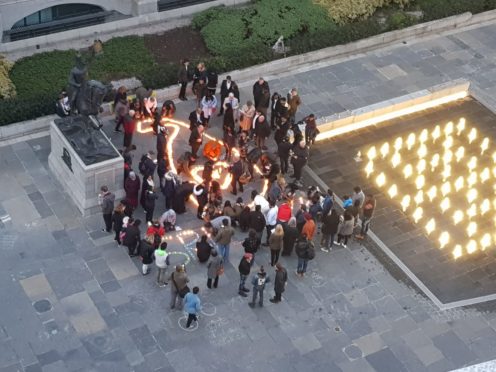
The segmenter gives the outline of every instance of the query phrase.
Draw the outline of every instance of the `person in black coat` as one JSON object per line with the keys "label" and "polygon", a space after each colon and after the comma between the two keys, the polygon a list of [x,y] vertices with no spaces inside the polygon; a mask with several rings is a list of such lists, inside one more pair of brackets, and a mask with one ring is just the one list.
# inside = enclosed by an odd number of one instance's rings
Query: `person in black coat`
{"label": "person in black coat", "polygon": [[290,152],[292,148],[292,144],[289,142],[289,138],[287,136],[283,138],[283,140],[278,145],[278,155],[280,160],[281,172],[282,174],[286,174],[288,172],[289,166],[289,162]]}
{"label": "person in black coat", "polygon": [[141,193],[140,202],[143,207],[145,195],[147,189],[146,185],[150,175],[153,181],[153,176],[156,168],[156,164],[152,159],[152,155],[154,155],[154,151],[149,151],[148,153],[143,155],[140,160],[138,167],[140,172],[143,177],[141,182],[142,188]]}
{"label": "person in black coat", "polygon": [[304,141],[300,141],[296,146],[293,146],[293,153],[292,162],[294,169],[294,173],[292,176],[296,181],[300,181],[303,167],[307,164],[308,159],[309,155],[309,150]]}
{"label": "person in black coat", "polygon": [[183,101],[187,100],[186,95],[185,97],[187,84],[189,81],[191,76],[191,72],[189,70],[189,60],[185,59],[181,61],[181,66],[178,72],[178,82],[181,86],[179,94],[179,99],[183,100]]}
{"label": "person in black coat", "polygon": [[282,294],[285,290],[288,278],[287,271],[282,265],[280,262],[277,262],[275,266],[276,266],[276,273],[274,283],[274,290],[275,294],[274,298],[270,299],[269,301],[273,303],[276,303],[281,302],[282,298],[281,299]]}
{"label": "person in black coat", "polygon": [[290,256],[292,253],[294,245],[299,235],[299,231],[296,227],[296,219],[292,216],[287,224],[283,224],[284,233],[283,242],[283,247],[282,256]]}
{"label": "person in black coat", "polygon": [[154,245],[154,235],[148,235],[141,241],[139,250],[142,261],[142,274],[145,275],[149,274],[150,270],[148,266],[153,263],[154,251],[155,250]]}
{"label": "person in black coat", "polygon": [[243,184],[239,181],[241,177],[247,168],[244,164],[243,160],[239,158],[237,158],[230,167],[229,169],[232,176],[231,184],[232,188],[231,194],[236,195],[237,195],[237,186],[239,183],[239,191],[242,192],[244,191]]}
{"label": "person in black coat", "polygon": [[121,245],[120,234],[121,231],[123,226],[123,219],[125,216],[125,205],[121,203],[114,209],[114,211],[112,217],[112,219],[113,229],[115,233],[115,237],[114,240],[117,241],[118,245]]}
{"label": "person in black coat", "polygon": [[275,129],[276,127],[277,112],[277,108],[280,97],[280,95],[276,92],[272,95],[271,100],[271,115],[270,119],[271,129]]}
{"label": "person in black coat", "polygon": [[200,263],[204,263],[207,262],[210,257],[211,253],[214,248],[208,242],[208,236],[206,235],[202,235],[201,240],[196,243],[196,251],[198,259]]}
{"label": "person in black coat", "polygon": [[261,243],[261,239],[257,236],[257,232],[253,229],[250,229],[248,233],[248,237],[246,237],[242,244],[243,247],[245,252],[252,255],[251,264],[251,266],[253,266],[255,258],[256,253],[260,247]]}
{"label": "person in black coat", "polygon": [[329,213],[322,218],[322,236],[320,244],[321,246],[321,250],[325,252],[329,252],[332,248],[334,242],[334,238],[337,233],[340,221],[340,217],[338,212],[333,208],[332,208]]}
{"label": "person in black coat", "polygon": [[260,115],[257,120],[255,124],[255,130],[254,130],[256,138],[256,143],[258,148],[263,149],[265,148],[265,141],[269,136],[271,131],[270,129],[270,125],[267,121],[264,115]]}
{"label": "person in black coat", "polygon": [[177,185],[177,183],[172,172],[167,172],[164,177],[164,184],[162,188],[162,192],[164,196],[165,200],[165,209],[167,210],[171,209],[172,201],[174,197],[175,192]]}
{"label": "person in black coat", "polygon": [[244,232],[248,231],[250,222],[251,211],[249,206],[245,206],[241,212],[238,219],[239,223],[239,226],[242,232]]}
{"label": "person in black coat", "polygon": [[246,293],[250,291],[250,290],[246,288],[245,283],[250,273],[252,264],[253,262],[253,256],[249,253],[245,253],[242,258],[238,267],[238,268],[240,275],[240,282],[238,290],[238,294],[242,296],[243,297],[247,297]]}
{"label": "person in black coat", "polygon": [[283,117],[281,117],[277,122],[276,126],[276,130],[274,134],[274,140],[278,145],[286,136],[287,138],[288,131],[290,128],[290,124],[287,118]]}
{"label": "person in black coat", "polygon": [[166,127],[162,126],[160,126],[159,128],[158,126],[157,139],[156,145],[157,151],[157,159],[161,159],[166,157],[167,155],[166,149],[167,143],[168,131]]}
{"label": "person in black coat", "polygon": [[123,241],[123,245],[127,247],[129,256],[133,257],[137,255],[137,248],[139,243],[141,239],[141,232],[139,227],[141,223],[141,219],[133,220],[131,217],[128,222],[128,225],[126,229],[126,233]]}
{"label": "person in black coat", "polygon": [[202,214],[208,202],[208,190],[205,184],[201,184],[199,185],[198,185],[193,188],[193,192],[195,196],[197,199],[198,204],[197,213],[197,218],[202,220],[203,218]]}
{"label": "person in black coat", "polygon": [[174,198],[172,199],[172,203],[171,208],[178,214],[182,214],[186,212],[186,207],[185,203],[193,192],[194,184],[189,182],[184,182],[176,188]]}
{"label": "person in black coat", "polygon": [[165,185],[165,174],[167,173],[168,169],[168,161],[166,157],[162,158],[157,158],[157,174],[159,178],[160,182],[160,188],[162,192]]}
{"label": "person in black coat", "polygon": [[146,221],[150,223],[153,219],[153,215],[155,207],[155,202],[158,198],[152,187],[149,186],[147,191],[145,194],[145,198],[144,207],[146,214]]}
{"label": "person in black coat", "polygon": [[233,80],[232,82],[231,76],[226,76],[226,79],[222,81],[220,89],[221,98],[220,101],[221,105],[220,106],[220,110],[218,116],[220,116],[224,113],[224,109],[223,104],[226,98],[228,97],[229,93],[233,93],[235,97],[239,100],[239,89],[237,85]]}
{"label": "person in black coat", "polygon": [[207,87],[214,96],[216,91],[216,90],[218,82],[218,74],[215,72],[211,70],[210,69],[207,73]]}
{"label": "person in black coat", "polygon": [[202,110],[199,106],[199,108],[196,108],[196,110],[192,111],[189,116],[190,128],[189,128],[192,132],[192,130],[200,125],[204,125],[206,121]]}
{"label": "person in black coat", "polygon": [[259,110],[259,107],[261,107],[262,102],[267,105],[265,106],[265,112],[269,105],[270,97],[270,90],[268,82],[265,81],[264,78],[260,77],[255,83],[253,86],[253,90],[254,104],[256,109]]}
{"label": "person in black coat", "polygon": [[203,135],[204,129],[203,125],[199,125],[192,130],[189,140],[189,143],[191,147],[191,152],[192,156],[196,159],[198,158],[198,154],[197,153],[201,146],[203,141]]}
{"label": "person in black coat", "polygon": [[255,210],[250,213],[249,224],[249,228],[250,228],[256,231],[257,235],[257,237],[261,240],[264,229],[265,231],[266,225],[266,220],[264,215],[261,211],[261,207],[259,204],[255,205]]}

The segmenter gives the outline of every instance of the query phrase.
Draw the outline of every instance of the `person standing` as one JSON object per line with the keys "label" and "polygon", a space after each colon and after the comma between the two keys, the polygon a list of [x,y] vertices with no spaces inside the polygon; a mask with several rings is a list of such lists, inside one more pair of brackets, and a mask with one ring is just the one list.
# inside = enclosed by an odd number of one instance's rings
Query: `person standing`
{"label": "person standing", "polygon": [[115,237],[114,240],[119,244],[117,245],[121,245],[120,234],[123,227],[123,220],[125,216],[124,212],[125,210],[125,205],[121,203],[119,203],[114,210],[112,217],[113,229],[115,233]]}
{"label": "person standing", "polygon": [[276,265],[276,273],[274,281],[274,290],[275,294],[274,298],[270,299],[269,301],[273,303],[276,303],[281,302],[282,298],[282,294],[285,290],[285,289],[287,282],[288,277],[287,276],[287,271],[279,261]]}
{"label": "person standing", "polygon": [[255,107],[251,101],[247,101],[245,105],[243,105],[240,111],[240,132],[245,132],[247,135],[251,132],[253,121],[255,114]]}
{"label": "person standing", "polygon": [[268,92],[269,98],[270,101],[270,90],[268,82],[265,81],[263,77],[259,77],[259,78],[255,83],[253,86],[253,94],[255,107],[258,111],[261,104],[261,103],[265,103],[265,98],[266,92]]}
{"label": "person standing", "polygon": [[157,129],[157,135],[156,133],[157,139],[156,143],[157,155],[157,160],[160,161],[161,159],[165,159],[167,158],[167,154],[166,150],[168,134],[168,129],[164,126],[159,126]]}
{"label": "person standing", "polygon": [[155,202],[158,198],[158,197],[154,191],[152,186],[148,186],[148,189],[145,195],[144,206],[144,207],[146,214],[146,220],[149,224],[153,219],[153,215],[155,207]]}
{"label": "person standing", "polygon": [[189,140],[189,143],[191,147],[191,151],[192,157],[193,157],[195,161],[198,157],[197,153],[201,146],[202,145],[204,128],[203,125],[199,125],[192,130]]}
{"label": "person standing", "polygon": [[208,128],[210,118],[215,112],[217,104],[217,100],[215,96],[209,91],[208,90],[206,94],[201,100],[201,106],[203,114],[205,118],[205,123]]}
{"label": "person standing", "polygon": [[279,102],[280,97],[279,93],[275,92],[274,92],[271,98],[271,115],[270,120],[271,128],[272,130],[276,129],[276,121],[278,118],[277,109]]}
{"label": "person standing", "polygon": [[255,261],[255,255],[260,247],[261,243],[261,241],[256,232],[253,228],[248,231],[248,235],[245,239],[242,244],[245,253],[247,253],[251,255],[251,265],[252,267]]}
{"label": "person standing", "polygon": [[192,321],[198,322],[198,314],[201,310],[201,302],[198,295],[199,291],[199,287],[194,287],[192,291],[186,294],[184,298],[184,310],[188,315],[187,323],[186,324],[186,328],[190,328]]}
{"label": "person standing", "polygon": [[255,210],[250,212],[249,221],[249,228],[254,230],[256,233],[258,239],[261,240],[263,233],[264,230],[266,226],[266,221],[265,217],[261,211],[261,207],[260,203],[255,205]]}
{"label": "person standing", "polygon": [[153,161],[152,157],[155,153],[153,151],[149,151],[142,156],[139,163],[138,168],[142,176],[140,202],[142,206],[144,205],[145,195],[148,188],[147,183],[153,185],[153,176],[155,172],[156,166],[155,162]]}
{"label": "person standing", "polygon": [[354,206],[356,200],[360,201],[359,202],[358,207],[361,208],[362,208],[365,199],[365,195],[362,190],[360,186],[355,186],[353,190],[354,191],[351,198]]}
{"label": "person standing", "polygon": [[302,120],[305,122],[305,139],[306,143],[310,146],[314,144],[317,136],[320,132],[317,127],[317,126],[314,114],[311,114]]}
{"label": "person standing", "polygon": [[213,287],[216,288],[218,287],[219,275],[221,275],[223,271],[223,264],[224,262],[221,256],[217,252],[216,250],[212,250],[210,260],[207,265],[208,270],[207,271],[207,287],[212,290],[212,279],[213,281]]}
{"label": "person standing", "polygon": [[308,240],[312,241],[316,230],[316,225],[314,220],[311,214],[309,213],[305,213],[304,216],[306,222],[303,226],[302,230],[302,234],[305,234],[308,239]]}
{"label": "person standing", "polygon": [[142,275],[146,275],[150,273],[149,265],[153,263],[154,254],[154,250],[155,250],[153,246],[155,238],[154,234],[148,234],[141,242],[139,249],[140,251],[140,255],[142,262]]}
{"label": "person standing", "polygon": [[132,144],[133,135],[136,128],[135,114],[135,110],[129,110],[129,111],[125,116],[123,120],[124,134],[124,139],[123,144],[124,148],[130,148]]}
{"label": "person standing", "polygon": [[277,221],[278,208],[276,204],[276,201],[272,199],[269,199],[269,210],[267,211],[266,218],[266,242],[263,246],[269,246],[269,239],[271,235],[272,230],[276,227]]}
{"label": "person standing", "polygon": [[239,184],[239,191],[242,192],[244,191],[243,182],[242,184],[240,180],[242,175],[248,174],[248,167],[244,161],[235,154],[233,157],[233,162],[229,169],[232,176],[231,183],[232,189],[231,193],[236,196],[238,191],[237,187]]}
{"label": "person standing", "polygon": [[169,281],[172,281],[172,285],[170,286],[171,290],[170,308],[173,309],[177,306],[181,309],[183,298],[186,296],[181,297],[181,293],[184,293],[188,283],[189,279],[185,271],[184,265],[177,265],[175,271],[171,273],[170,278],[169,276]]}
{"label": "person standing", "polygon": [[222,106],[224,110],[227,110],[228,104],[232,108],[234,121],[237,122],[239,118],[239,101],[234,95],[234,93],[229,93],[228,97],[225,98],[224,101],[221,101]]}
{"label": "person standing", "polygon": [[251,268],[253,260],[253,256],[249,253],[245,253],[242,258],[238,267],[238,268],[240,275],[240,281],[238,290],[238,294],[243,297],[247,297],[247,293],[250,290],[246,288],[245,283],[250,273]]}
{"label": "person standing", "polygon": [[297,146],[293,146],[293,153],[292,162],[294,169],[294,174],[291,176],[296,179],[294,181],[300,182],[303,167],[307,164],[309,153],[308,148],[305,141],[300,141]]}
{"label": "person standing", "polygon": [[140,187],[140,179],[136,175],[134,171],[131,171],[128,178],[125,181],[124,187],[126,194],[125,199],[127,203],[133,210],[137,208],[138,204],[139,193]]}
{"label": "person standing", "polygon": [[290,153],[292,146],[292,145],[289,141],[289,139],[286,135],[282,140],[282,141],[278,143],[278,147],[277,150],[280,161],[281,167],[281,172],[283,175],[287,173],[289,168],[289,161]]}
{"label": "person standing", "polygon": [[[221,97],[221,103],[223,104],[230,93],[233,93],[233,95],[239,102],[239,89],[236,83],[230,78],[232,77],[228,75],[221,83],[220,91]],[[224,111],[223,105],[220,109],[218,116],[222,115]]]}
{"label": "person standing", "polygon": [[334,238],[338,230],[339,223],[340,221],[340,217],[337,211],[333,207],[329,213],[323,216],[322,223],[322,236],[320,244],[321,246],[321,250],[325,252],[330,252],[334,243]]}
{"label": "person standing", "polygon": [[274,231],[270,236],[269,240],[269,244],[271,255],[271,266],[273,267],[278,261],[280,253],[283,247],[284,230],[283,229],[282,225],[278,224],[277,226],[276,224]]}
{"label": "person standing", "polygon": [[368,232],[370,223],[373,216],[376,205],[376,201],[373,195],[369,194],[366,198],[363,204],[362,217],[362,222],[360,234],[356,235],[355,237],[360,240],[363,240],[366,236]]}
{"label": "person standing", "polygon": [[139,244],[141,240],[141,232],[139,227],[142,221],[138,219],[134,220],[131,217],[128,222],[128,225],[126,229],[126,233],[122,244],[128,248],[128,255],[131,257],[135,257],[137,254],[138,243]]}
{"label": "person standing", "polygon": [[195,185],[193,189],[193,193],[195,196],[197,200],[198,205],[197,210],[197,218],[199,219],[203,219],[203,214],[206,204],[207,206],[208,200],[208,190],[205,185],[204,183],[201,183],[203,184]]}
{"label": "person standing", "polygon": [[157,285],[160,287],[164,287],[168,284],[165,281],[166,270],[168,265],[168,255],[166,251],[167,247],[167,242],[162,242],[158,248],[154,252],[155,263],[158,271],[157,276]]}
{"label": "person standing", "polygon": [[266,119],[264,115],[260,115],[257,120],[255,124],[254,132],[256,137],[256,144],[258,148],[263,149],[261,150],[266,149],[265,143],[266,139],[270,136],[270,126]]}
{"label": "person standing", "polygon": [[101,201],[101,205],[102,213],[105,225],[105,228],[101,230],[104,232],[111,232],[112,226],[112,213],[114,209],[115,195],[109,191],[107,186],[103,185],[100,190],[101,192],[99,195],[99,201]]}
{"label": "person standing", "polygon": [[282,256],[290,256],[292,253],[294,245],[299,235],[299,233],[296,227],[296,217],[291,217],[287,225],[283,225],[284,231],[283,245],[283,249]]}
{"label": "person standing", "polygon": [[306,272],[308,263],[308,261],[315,257],[315,250],[312,242],[307,239],[306,234],[302,233],[295,246],[295,251],[298,257],[298,264],[296,274],[302,278]]}
{"label": "person standing", "polygon": [[[354,218],[351,213],[347,210],[345,210],[338,228],[338,239],[336,243],[338,245],[342,245],[345,249],[347,246],[348,240],[351,236],[353,232],[354,226]],[[343,243],[340,242],[343,240]]]}
{"label": "person standing", "polygon": [[297,112],[298,108],[301,104],[301,99],[296,88],[292,88],[290,92],[289,92],[287,96],[287,100],[289,107],[289,115],[290,121],[292,124],[295,120],[295,116]]}
{"label": "person standing", "polygon": [[214,239],[218,246],[219,254],[221,255],[225,262],[227,262],[229,257],[230,244],[233,237],[235,233],[234,229],[230,226],[229,221],[226,217],[222,221],[222,225]]}
{"label": "person standing", "polygon": [[263,266],[261,266],[258,273],[252,278],[253,291],[252,302],[249,303],[249,306],[253,308],[255,306],[258,296],[259,298],[259,306],[263,308],[263,294],[266,284],[270,282],[270,277],[267,276]]}

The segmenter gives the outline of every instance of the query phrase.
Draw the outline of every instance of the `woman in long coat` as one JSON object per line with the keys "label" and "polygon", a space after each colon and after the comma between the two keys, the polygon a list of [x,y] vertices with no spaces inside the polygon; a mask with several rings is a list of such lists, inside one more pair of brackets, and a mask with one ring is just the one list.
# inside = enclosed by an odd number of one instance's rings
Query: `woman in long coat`
{"label": "woman in long coat", "polygon": [[128,178],[125,181],[124,187],[126,194],[126,200],[129,206],[133,207],[133,210],[137,208],[138,204],[140,185],[140,179],[136,176],[135,172],[131,171]]}
{"label": "woman in long coat", "polygon": [[247,103],[241,108],[240,113],[243,119],[240,119],[240,131],[245,131],[243,132],[249,133],[251,129],[252,125],[252,123],[255,113],[256,109],[251,101],[247,101]]}
{"label": "woman in long coat", "polygon": [[213,285],[214,288],[217,288],[218,284],[219,277],[220,271],[223,267],[223,260],[222,256],[218,254],[217,250],[213,249],[211,253],[211,258],[207,266],[208,268],[207,274],[208,278],[207,282],[207,286],[210,290],[212,287],[212,280],[214,280]]}

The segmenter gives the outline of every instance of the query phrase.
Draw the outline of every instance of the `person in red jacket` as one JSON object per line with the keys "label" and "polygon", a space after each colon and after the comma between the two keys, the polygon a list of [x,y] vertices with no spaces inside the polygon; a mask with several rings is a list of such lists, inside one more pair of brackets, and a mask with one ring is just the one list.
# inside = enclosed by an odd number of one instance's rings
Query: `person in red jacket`
{"label": "person in red jacket", "polygon": [[277,217],[277,223],[280,224],[287,224],[290,219],[292,216],[292,212],[291,207],[287,202],[283,202],[279,207]]}
{"label": "person in red jacket", "polygon": [[153,220],[152,224],[149,226],[146,232],[146,235],[150,235],[148,234],[154,235],[158,234],[161,238],[162,237],[165,235],[165,228],[161,226],[159,221],[155,220]]}
{"label": "person in red jacket", "polygon": [[132,140],[134,132],[136,128],[135,111],[133,110],[129,110],[129,113],[125,116],[124,121],[124,145],[123,143],[124,148],[129,148],[132,144]]}

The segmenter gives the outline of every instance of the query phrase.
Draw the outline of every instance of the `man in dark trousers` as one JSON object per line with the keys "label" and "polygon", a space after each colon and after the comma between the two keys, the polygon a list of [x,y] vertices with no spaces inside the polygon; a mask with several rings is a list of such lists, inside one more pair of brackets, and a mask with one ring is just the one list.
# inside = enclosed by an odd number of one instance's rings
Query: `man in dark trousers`
{"label": "man in dark trousers", "polygon": [[289,141],[289,139],[286,135],[278,145],[278,155],[280,160],[281,168],[281,173],[285,175],[288,171],[289,165],[289,158],[292,145]]}
{"label": "man in dark trousers", "polygon": [[101,194],[99,195],[99,199],[101,202],[101,206],[103,218],[105,223],[105,228],[101,231],[107,232],[111,232],[112,224],[112,214],[114,209],[115,195],[109,191],[107,186],[102,186],[100,190],[101,190]]}
{"label": "man in dark trousers", "polygon": [[301,140],[297,145],[293,147],[293,153],[292,162],[294,169],[294,173],[291,177],[295,178],[295,181],[300,182],[303,167],[307,164],[308,159],[309,155],[308,147],[306,145],[305,141]]}
{"label": "man in dark trousers", "polygon": [[249,223],[249,228],[252,228],[257,233],[257,237],[261,240],[264,231],[266,227],[266,220],[264,215],[261,211],[261,205],[257,204],[256,206],[255,204],[255,210],[250,212]]}
{"label": "man in dark trousers", "polygon": [[189,68],[189,60],[185,59],[186,60],[181,60],[181,66],[178,73],[178,82],[181,86],[179,95],[179,99],[184,101],[187,100],[186,95],[185,97],[187,84],[189,82],[191,74],[188,68]]}
{"label": "man in dark trousers", "polygon": [[147,154],[143,155],[138,166],[140,172],[142,176],[142,188],[141,192],[140,201],[141,205],[143,205],[145,200],[145,196],[147,189],[146,185],[147,181],[150,176],[153,178],[154,173],[156,168],[156,165],[151,156],[154,155],[154,151],[149,151]]}
{"label": "man in dark trousers", "polygon": [[261,266],[259,272],[252,278],[253,292],[252,302],[249,303],[249,306],[254,308],[255,306],[258,294],[259,300],[259,306],[263,308],[263,294],[266,284],[270,282],[270,278],[267,276],[263,266]]}
{"label": "man in dark trousers", "polygon": [[166,158],[167,156],[166,148],[167,144],[168,131],[166,127],[164,126],[159,126],[157,129],[157,141],[156,145],[157,151],[157,158],[158,160]]}
{"label": "man in dark trousers", "polygon": [[189,139],[189,143],[191,147],[192,151],[191,152],[194,159],[196,160],[198,157],[197,153],[202,144],[203,139],[203,135],[204,129],[203,125],[200,125],[195,128],[192,131]]}
{"label": "man in dark trousers", "polygon": [[133,134],[136,128],[136,122],[134,118],[135,114],[135,110],[129,110],[128,114],[125,114],[123,128],[124,126],[124,142],[123,144],[124,148],[130,148],[132,144],[132,142]]}
{"label": "man in dark trousers", "polygon": [[220,91],[221,97],[220,104],[221,102],[220,109],[218,116],[219,116],[223,115],[224,109],[223,105],[225,98],[227,98],[229,94],[229,93],[233,93],[235,97],[239,100],[239,89],[235,81],[232,81],[231,76],[227,76],[226,79],[223,80],[221,84]]}
{"label": "man in dark trousers", "polygon": [[200,125],[204,125],[206,121],[202,110],[201,107],[199,107],[195,109],[195,110],[191,112],[189,116],[190,128],[188,128],[192,131],[195,127],[197,127]]}
{"label": "man in dark trousers", "polygon": [[238,294],[243,297],[247,297],[246,291],[247,293],[250,290],[246,288],[245,283],[250,273],[251,267],[251,263],[253,256],[253,255],[249,253],[245,253],[242,258],[238,267],[238,268],[240,275],[240,281],[238,290]]}
{"label": "man in dark trousers", "polygon": [[280,262],[277,262],[275,266],[276,266],[276,273],[274,283],[274,288],[275,294],[274,298],[270,299],[270,302],[275,303],[281,302],[282,298],[281,298],[286,286],[287,280],[287,271]]}
{"label": "man in dark trousers", "polygon": [[265,98],[265,96],[268,92],[269,99],[268,102],[270,105],[270,91],[269,84],[263,79],[265,78],[260,77],[255,83],[253,86],[253,90],[254,104],[256,109],[259,110],[260,105]]}

